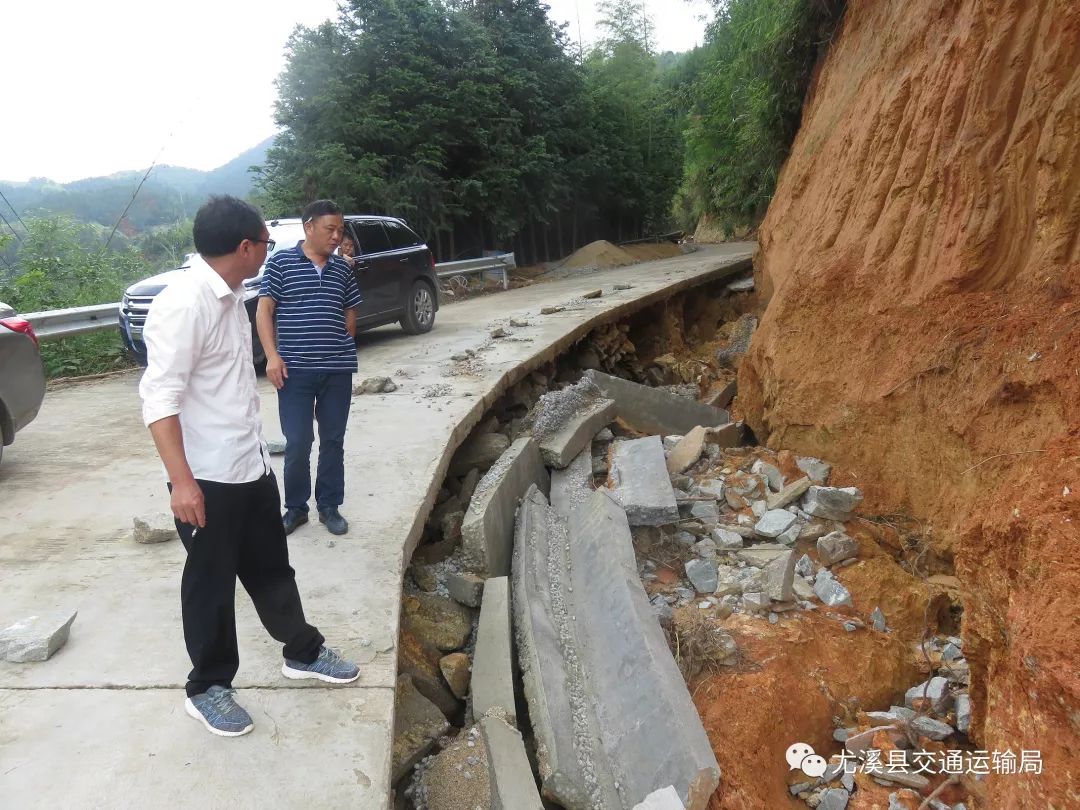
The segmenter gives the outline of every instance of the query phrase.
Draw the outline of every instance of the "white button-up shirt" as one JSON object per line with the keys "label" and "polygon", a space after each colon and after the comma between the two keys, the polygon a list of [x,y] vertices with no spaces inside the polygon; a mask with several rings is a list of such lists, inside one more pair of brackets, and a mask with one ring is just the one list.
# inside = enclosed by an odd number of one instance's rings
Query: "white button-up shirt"
{"label": "white button-up shirt", "polygon": [[268,448],[262,438],[260,408],[253,365],[251,328],[244,304],[243,287],[234,290],[200,257],[194,256],[187,271],[156,296],[150,308],[142,335],[148,351],[148,366],[139,385],[145,425],[179,414],[187,460],[195,478],[224,483],[244,483],[254,481],[270,472]]}

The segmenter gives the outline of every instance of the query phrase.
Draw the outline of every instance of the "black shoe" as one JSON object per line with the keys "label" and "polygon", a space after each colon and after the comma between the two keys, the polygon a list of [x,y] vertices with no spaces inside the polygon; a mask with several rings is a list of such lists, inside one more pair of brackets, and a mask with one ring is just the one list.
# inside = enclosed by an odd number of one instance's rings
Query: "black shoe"
{"label": "black shoe", "polygon": [[342,535],[346,533],[348,529],[348,523],[340,514],[337,507],[328,507],[319,509],[319,521],[325,524],[329,532],[336,535]]}
{"label": "black shoe", "polygon": [[285,511],[282,520],[285,533],[287,535],[291,534],[297,527],[308,522],[308,512],[294,508],[290,508]]}

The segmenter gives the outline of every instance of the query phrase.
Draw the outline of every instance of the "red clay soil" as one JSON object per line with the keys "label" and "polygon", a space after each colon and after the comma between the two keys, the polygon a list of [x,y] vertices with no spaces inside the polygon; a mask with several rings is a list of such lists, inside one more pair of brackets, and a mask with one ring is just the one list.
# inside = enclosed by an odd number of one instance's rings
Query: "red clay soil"
{"label": "red clay soil", "polygon": [[[761,231],[755,274],[768,306],[739,375],[740,408],[763,442],[836,461],[865,492],[864,513],[906,512],[921,521],[941,571],[953,566],[963,586],[963,639],[972,670],[973,740],[987,750],[1039,749],[1045,766],[1042,775],[990,777],[981,807],[1063,808],[1080,806],[1080,345],[1080,4],[1072,0],[850,0],[845,20],[811,88],[802,125]],[[762,675],[761,689],[786,699],[790,684]],[[787,746],[790,736],[756,728],[770,745]],[[782,748],[759,751],[763,762],[782,761]],[[720,807],[749,807],[728,793]]]}

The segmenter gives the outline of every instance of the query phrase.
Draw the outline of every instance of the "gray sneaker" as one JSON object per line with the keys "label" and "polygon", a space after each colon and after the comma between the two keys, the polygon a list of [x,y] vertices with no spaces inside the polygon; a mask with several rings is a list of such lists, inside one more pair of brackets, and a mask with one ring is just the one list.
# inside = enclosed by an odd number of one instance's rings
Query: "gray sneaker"
{"label": "gray sneaker", "polygon": [[184,707],[190,716],[201,721],[210,732],[218,736],[235,737],[249,733],[253,728],[253,722],[249,714],[233,700],[234,690],[217,685],[213,685],[206,692],[186,699]]}
{"label": "gray sneaker", "polygon": [[343,684],[355,681],[359,675],[359,668],[354,664],[343,659],[338,652],[323,645],[316,660],[309,665],[292,659],[285,659],[282,668],[282,674],[286,677],[292,679],[302,679],[315,678],[326,682]]}

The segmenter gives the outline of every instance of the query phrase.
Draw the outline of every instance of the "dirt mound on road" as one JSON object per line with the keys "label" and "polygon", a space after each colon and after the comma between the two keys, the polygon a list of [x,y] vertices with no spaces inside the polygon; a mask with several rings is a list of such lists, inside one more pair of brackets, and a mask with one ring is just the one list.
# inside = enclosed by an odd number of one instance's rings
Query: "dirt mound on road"
{"label": "dirt mound on road", "polygon": [[941,573],[954,565],[964,590],[963,644],[972,669],[973,741],[986,750],[1041,749],[1042,774],[990,775],[985,786],[996,807],[1067,807],[1080,791],[1080,674],[1075,595],[1080,592],[1080,397],[1080,109],[1080,6],[1070,0],[1001,3],[853,0],[807,100],[804,119],[761,231],[756,275],[759,290],[771,299],[739,375],[740,405],[757,435],[771,445],[835,460],[866,494],[865,511],[907,511],[923,522]]}
{"label": "dirt mound on road", "polygon": [[558,267],[562,269],[572,269],[588,267],[609,268],[632,264],[639,261],[626,251],[605,240],[598,240],[584,246],[573,253]]}
{"label": "dirt mound on road", "polygon": [[677,244],[670,242],[661,242],[625,246],[621,249],[628,254],[636,261],[647,261],[665,259],[683,255],[683,251]]}

